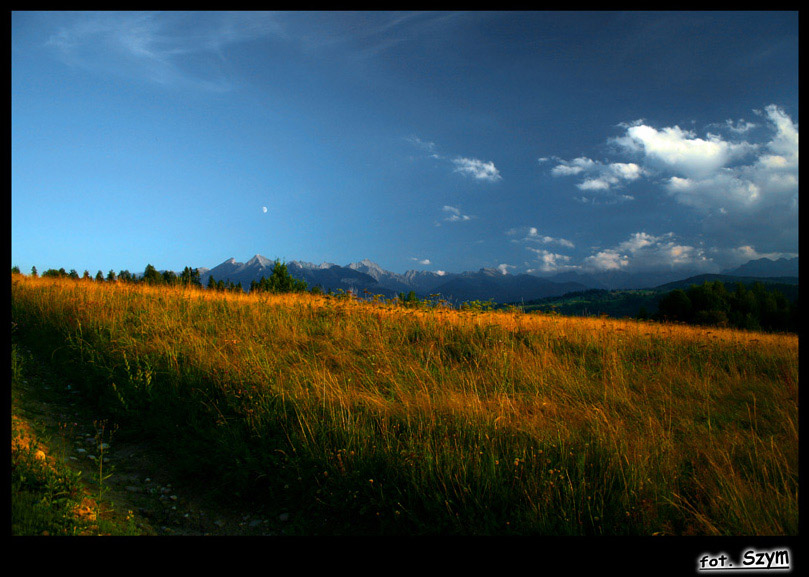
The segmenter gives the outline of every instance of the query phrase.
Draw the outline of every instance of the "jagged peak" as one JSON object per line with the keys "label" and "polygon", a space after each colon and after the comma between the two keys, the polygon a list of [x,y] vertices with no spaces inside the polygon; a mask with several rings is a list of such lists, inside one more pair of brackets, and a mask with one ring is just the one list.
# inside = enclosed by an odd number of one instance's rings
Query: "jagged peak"
{"label": "jagged peak", "polygon": [[298,267],[302,269],[317,270],[323,270],[331,268],[339,265],[333,264],[335,263],[325,262],[318,264],[306,261],[300,261],[294,260],[287,263],[288,266],[293,266]]}
{"label": "jagged peak", "polygon": [[246,266],[251,266],[258,265],[263,267],[267,267],[271,266],[275,263],[267,258],[259,254],[257,254],[246,262]]}
{"label": "jagged peak", "polygon": [[384,270],[381,266],[367,258],[366,258],[358,262],[350,263],[347,267],[355,270],[362,267],[374,270],[378,270],[380,271]]}

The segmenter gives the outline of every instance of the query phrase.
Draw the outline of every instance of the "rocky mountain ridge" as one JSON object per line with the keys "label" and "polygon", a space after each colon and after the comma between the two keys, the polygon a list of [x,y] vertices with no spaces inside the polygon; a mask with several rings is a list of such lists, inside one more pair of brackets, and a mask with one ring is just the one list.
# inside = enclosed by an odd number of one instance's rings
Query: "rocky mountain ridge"
{"label": "rocky mountain ridge", "polygon": [[[697,271],[634,274],[624,272],[584,273],[564,273],[549,277],[543,277],[527,274],[506,274],[498,269],[483,268],[479,270],[456,273],[410,270],[402,274],[390,272],[367,258],[344,266],[331,263],[317,264],[294,260],[286,263],[290,276],[304,280],[311,287],[318,286],[324,291],[350,291],[360,295],[379,295],[389,298],[412,291],[420,298],[436,295],[455,303],[473,300],[491,300],[498,303],[517,302],[563,295],[569,292],[591,289],[615,289],[650,288],[696,276]],[[210,278],[238,283],[247,290],[252,282],[271,275],[275,261],[257,254],[244,264],[231,258],[210,269],[198,269],[204,287]],[[782,273],[793,272],[797,278],[798,262],[798,257],[774,261],[766,259],[756,260],[722,273],[749,276],[794,276]]]}

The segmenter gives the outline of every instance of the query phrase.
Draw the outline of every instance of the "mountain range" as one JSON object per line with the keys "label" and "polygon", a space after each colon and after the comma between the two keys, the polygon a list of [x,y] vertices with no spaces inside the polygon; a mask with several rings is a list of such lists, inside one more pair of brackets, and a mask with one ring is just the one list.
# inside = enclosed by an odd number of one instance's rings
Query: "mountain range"
{"label": "mountain range", "polygon": [[[700,271],[632,274],[620,271],[585,274],[581,273],[562,273],[549,277],[540,277],[528,274],[504,274],[501,270],[488,268],[460,273],[446,273],[411,270],[401,274],[388,271],[368,259],[342,266],[332,263],[317,264],[294,260],[286,263],[290,276],[306,281],[309,287],[319,286],[324,291],[350,291],[360,295],[366,294],[379,295],[389,298],[412,291],[421,299],[436,294],[453,303],[476,300],[509,303],[559,296],[571,292],[592,289],[628,289],[651,288],[682,281],[699,275]],[[243,264],[231,258],[210,269],[198,268],[203,286],[207,286],[210,277],[239,284],[247,291],[252,281],[257,281],[272,274],[274,261],[258,254]],[[794,277],[797,283],[798,271],[798,257],[790,259],[757,259],[719,274],[730,282],[736,277]]]}
{"label": "mountain range", "polygon": [[780,258],[774,261],[767,258],[763,258],[749,261],[741,266],[723,271],[722,274],[738,276],[767,277],[799,277],[799,263],[798,256],[790,259]]}

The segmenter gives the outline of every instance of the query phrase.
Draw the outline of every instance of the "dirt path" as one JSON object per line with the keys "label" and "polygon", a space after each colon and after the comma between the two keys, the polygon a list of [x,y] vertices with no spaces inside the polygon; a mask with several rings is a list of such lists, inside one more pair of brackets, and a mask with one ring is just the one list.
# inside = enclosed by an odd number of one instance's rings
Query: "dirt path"
{"label": "dirt path", "polygon": [[208,497],[202,489],[180,484],[171,470],[170,459],[148,444],[130,441],[113,426],[99,420],[81,399],[81,393],[57,375],[42,362],[29,354],[26,372],[13,410],[15,425],[30,431],[49,458],[61,460],[74,470],[78,470],[85,481],[90,500],[99,494],[98,477],[103,477],[101,502],[110,504],[105,515],[131,517],[139,533],[146,535],[180,535],[191,536],[214,535],[284,535],[290,515],[284,511],[267,512],[235,499],[226,507]]}

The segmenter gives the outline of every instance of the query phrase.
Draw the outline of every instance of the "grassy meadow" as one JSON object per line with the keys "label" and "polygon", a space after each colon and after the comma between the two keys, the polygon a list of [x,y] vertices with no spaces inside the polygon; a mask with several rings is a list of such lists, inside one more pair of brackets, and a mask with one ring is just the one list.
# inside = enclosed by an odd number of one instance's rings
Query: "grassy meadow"
{"label": "grassy meadow", "polygon": [[228,494],[286,504],[310,522],[301,531],[348,535],[798,535],[798,336],[613,319],[420,307],[313,294],[240,294],[188,288],[12,275],[12,330],[36,354],[50,361],[118,424],[120,434],[138,435],[164,446],[185,478]]}

